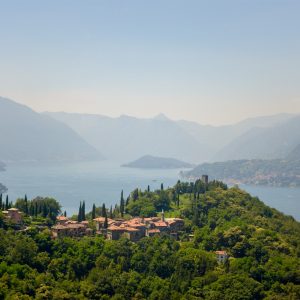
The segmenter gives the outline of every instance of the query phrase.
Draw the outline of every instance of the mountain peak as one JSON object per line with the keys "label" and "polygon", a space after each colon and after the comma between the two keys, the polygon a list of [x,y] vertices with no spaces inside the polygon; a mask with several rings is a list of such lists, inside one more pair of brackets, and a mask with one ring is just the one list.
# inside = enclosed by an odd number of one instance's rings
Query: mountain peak
{"label": "mountain peak", "polygon": [[152,118],[155,120],[165,121],[169,121],[170,120],[165,114],[161,113]]}

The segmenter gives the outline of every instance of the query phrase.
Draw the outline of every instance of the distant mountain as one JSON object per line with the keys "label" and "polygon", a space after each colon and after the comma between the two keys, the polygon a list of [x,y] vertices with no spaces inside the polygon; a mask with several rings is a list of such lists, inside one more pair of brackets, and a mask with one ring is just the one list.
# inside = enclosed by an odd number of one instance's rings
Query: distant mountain
{"label": "distant mountain", "polygon": [[25,106],[4,98],[0,97],[0,134],[1,138],[0,145],[0,158],[4,161],[49,161],[72,160],[95,159],[102,158],[97,150],[90,145],[82,138],[70,128],[64,124],[44,115],[37,113]]}
{"label": "distant mountain", "polygon": [[201,164],[190,171],[185,172],[181,172],[181,177],[193,179],[198,178],[203,174],[207,174],[212,179],[221,180],[228,183],[239,183],[259,185],[279,186],[296,187],[300,187],[300,160],[296,161],[288,160],[281,160],[278,159],[274,160],[238,160],[222,162]]}
{"label": "distant mountain", "polygon": [[4,163],[0,161],[0,171],[5,171],[5,164]]}
{"label": "distant mountain", "polygon": [[223,161],[235,159],[270,159],[285,158],[300,142],[300,116],[296,116],[281,122],[272,127],[265,128],[261,127],[256,127],[252,128],[245,133],[236,138],[221,150],[214,155],[214,160]]}
{"label": "distant mountain", "polygon": [[288,160],[296,161],[299,160],[300,162],[300,144],[298,144],[289,154],[287,157]]}
{"label": "distant mountain", "polygon": [[254,127],[259,127],[265,129],[282,123],[292,118],[294,115],[286,114],[281,114],[273,116],[261,117],[249,119],[233,125],[217,126],[202,125],[195,122],[185,121],[174,121],[161,114],[151,119],[141,119],[128,116],[123,116],[114,118],[98,115],[84,114],[54,113],[46,112],[48,116],[65,123],[92,145],[103,153],[106,157],[122,161],[129,161],[148,153],[161,157],[172,157],[180,160],[199,163],[207,161],[219,160],[216,154],[228,144]]}
{"label": "distant mountain", "polygon": [[[201,125],[195,122],[186,121],[182,120],[177,122],[183,129],[191,135],[198,141],[202,143],[207,145],[211,150],[210,161],[214,161],[223,160],[221,156],[223,151],[227,152],[226,151],[227,147],[231,149],[231,143],[238,139],[242,138],[242,136],[252,130],[256,131],[257,129],[264,130],[280,125],[296,116],[292,114],[284,114],[275,115],[252,118],[247,119],[238,123],[232,125],[216,126],[205,125]],[[225,159],[235,159],[235,154],[229,153]]]}
{"label": "distant mountain", "polygon": [[122,165],[122,167],[136,168],[147,169],[172,169],[187,168],[191,168],[194,166],[193,165],[176,159],[170,158],[156,157],[148,155],[146,155],[130,163]]}
{"label": "distant mountain", "polygon": [[112,118],[99,115],[79,114],[70,114],[69,113],[46,113],[47,115],[68,125],[92,145],[103,153],[106,157],[120,161],[130,161],[147,153],[150,153],[155,156],[164,157],[173,157],[177,159],[192,162],[199,162],[208,160],[211,154],[211,148],[204,143],[196,139],[178,124],[164,116],[160,115],[152,119],[141,119],[128,116],[121,116],[117,118]]}

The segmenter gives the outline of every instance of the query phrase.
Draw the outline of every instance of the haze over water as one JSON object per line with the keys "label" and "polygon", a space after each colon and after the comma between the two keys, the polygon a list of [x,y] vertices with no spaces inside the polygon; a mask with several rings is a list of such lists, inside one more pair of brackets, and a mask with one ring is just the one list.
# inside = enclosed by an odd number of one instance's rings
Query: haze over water
{"label": "haze over water", "polygon": [[[79,202],[85,200],[88,212],[91,208],[93,203],[99,206],[105,203],[107,207],[119,203],[121,190],[123,189],[126,197],[134,188],[146,189],[149,183],[152,190],[160,188],[160,184],[163,182],[165,187],[174,185],[179,178],[179,170],[160,170],[156,169],[150,170],[146,170],[126,168],[121,168],[119,163],[108,161],[88,161],[90,162],[67,163],[28,163],[8,164],[6,172],[0,172],[0,182],[3,182],[9,189],[8,193],[11,201],[26,194],[30,199],[37,196],[50,196],[55,198],[63,205],[63,210],[67,210],[69,216],[78,212]],[[240,186],[249,192],[254,196],[257,196],[268,205],[277,209],[300,220],[300,189],[264,187],[256,186],[244,186]]]}

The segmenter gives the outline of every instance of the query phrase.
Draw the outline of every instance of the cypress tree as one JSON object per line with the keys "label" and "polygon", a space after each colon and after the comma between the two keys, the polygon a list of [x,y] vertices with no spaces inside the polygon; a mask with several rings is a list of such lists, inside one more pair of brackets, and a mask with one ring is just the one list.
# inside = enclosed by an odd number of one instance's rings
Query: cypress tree
{"label": "cypress tree", "polygon": [[85,221],[86,217],[85,219],[85,201],[83,201],[82,208],[82,212],[81,210],[82,215],[81,216],[81,221]]}
{"label": "cypress tree", "polygon": [[95,204],[93,204],[92,211],[92,220],[96,218],[96,208]]}
{"label": "cypress tree", "polygon": [[121,193],[120,205],[121,217],[123,217],[124,216],[125,202],[124,200],[123,189]]}
{"label": "cypress tree", "polygon": [[0,210],[2,210],[2,194],[0,194]]}
{"label": "cypress tree", "polygon": [[107,216],[105,216],[104,227],[106,230],[108,227],[108,221]]}
{"label": "cypress tree", "polygon": [[65,209],[64,213],[64,217],[67,217],[67,213]]}
{"label": "cypress tree", "polygon": [[110,209],[109,216],[112,220],[113,218],[113,211],[112,206],[110,206]]}
{"label": "cypress tree", "polygon": [[6,211],[9,207],[9,201],[8,194],[6,197],[5,209]]}
{"label": "cypress tree", "polygon": [[107,217],[107,211],[106,213],[105,203],[103,203],[102,208],[102,217]]}
{"label": "cypress tree", "polygon": [[25,214],[28,215],[28,203],[27,196],[25,193],[24,203],[25,201]]}
{"label": "cypress tree", "polygon": [[161,184],[161,190],[163,191],[164,190],[164,186],[162,182]]}
{"label": "cypress tree", "polygon": [[197,205],[196,206],[194,210],[193,219],[192,218],[193,225],[198,226],[199,224],[199,211]]}
{"label": "cypress tree", "polygon": [[39,203],[35,202],[35,217],[37,217],[39,212],[38,211],[38,204]]}
{"label": "cypress tree", "polygon": [[148,192],[150,192],[150,186],[148,184],[147,191]]}
{"label": "cypress tree", "polygon": [[81,217],[82,219],[82,205],[80,201],[80,204],[78,214],[78,222],[81,222],[82,221]]}

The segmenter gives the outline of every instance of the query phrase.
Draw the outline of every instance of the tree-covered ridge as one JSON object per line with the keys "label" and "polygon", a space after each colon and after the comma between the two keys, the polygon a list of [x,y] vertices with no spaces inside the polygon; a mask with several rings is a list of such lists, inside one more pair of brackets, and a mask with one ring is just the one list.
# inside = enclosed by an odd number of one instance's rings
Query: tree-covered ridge
{"label": "tree-covered ridge", "polygon": [[[116,241],[108,241],[99,236],[85,237],[81,239],[62,238],[53,240],[48,229],[40,230],[34,227],[24,232],[0,230],[0,299],[215,299],[300,299],[300,224],[293,219],[265,205],[261,201],[236,187],[230,188],[220,182],[211,182],[207,185],[199,181],[195,183],[177,183],[173,188],[150,191],[135,190],[128,199],[121,201],[119,205],[124,205],[125,217],[131,214],[143,216],[154,208],[154,214],[164,208],[166,216],[176,216],[185,218],[185,227],[178,242],[169,236],[145,238],[136,243],[123,239]],[[218,264],[214,252],[216,250],[226,250],[231,256],[225,264]],[[118,206],[114,213],[122,211]],[[142,206],[145,201],[147,209]]]}
{"label": "tree-covered ridge", "polygon": [[215,178],[227,182],[231,182],[249,184],[276,186],[299,187],[300,185],[300,159],[294,160],[284,159],[286,160],[267,160],[256,159],[252,160],[236,160],[223,162],[207,163],[202,164],[194,168],[193,170],[181,173],[182,176],[186,178],[196,178],[204,174],[208,174],[211,178]]}
{"label": "tree-covered ridge", "polygon": [[146,156],[141,157],[138,159],[129,163],[122,165],[122,167],[136,168],[147,169],[162,169],[191,168],[194,166],[191,164],[177,159],[164,157],[157,157],[149,155],[144,155]]}

